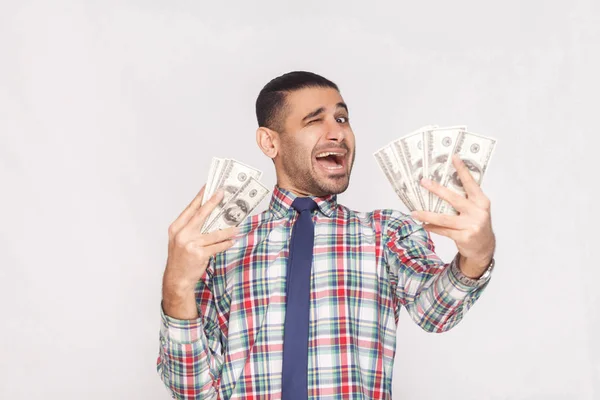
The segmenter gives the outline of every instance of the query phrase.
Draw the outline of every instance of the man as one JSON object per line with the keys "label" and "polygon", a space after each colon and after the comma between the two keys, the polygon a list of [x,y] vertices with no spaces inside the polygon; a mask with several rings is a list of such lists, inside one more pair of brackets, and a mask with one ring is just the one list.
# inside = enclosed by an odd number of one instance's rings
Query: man
{"label": "man", "polygon": [[[262,89],[255,104],[259,126],[256,133],[258,147],[274,162],[277,180],[268,210],[247,220],[238,227],[200,235],[200,227],[223,195],[218,192],[201,207],[203,189],[170,227],[168,260],[163,279],[162,322],[157,370],[174,398],[187,399],[390,399],[397,323],[401,306],[405,307],[413,320],[427,332],[443,332],[456,325],[479,296],[489,280],[496,240],[491,227],[490,202],[459,159],[453,160],[468,195],[466,199],[438,185],[423,183],[425,187],[451,204],[460,213],[457,217],[417,211],[411,216],[427,224],[420,225],[404,213],[391,210],[355,212],[337,203],[337,194],[346,191],[354,160],[355,138],[349,122],[348,109],[335,83],[309,72],[292,72],[272,80]],[[459,254],[447,265],[436,255],[428,232],[435,232],[455,240]]]}

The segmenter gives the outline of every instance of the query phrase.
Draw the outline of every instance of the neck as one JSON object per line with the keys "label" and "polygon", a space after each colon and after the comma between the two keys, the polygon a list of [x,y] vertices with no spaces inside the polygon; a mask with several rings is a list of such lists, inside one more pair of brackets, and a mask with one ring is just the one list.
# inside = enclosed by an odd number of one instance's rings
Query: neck
{"label": "neck", "polygon": [[295,195],[301,197],[318,196],[318,195],[302,189],[295,185],[293,181],[286,176],[286,174],[280,173],[279,169],[276,169],[277,186],[282,189],[289,191]]}
{"label": "neck", "polygon": [[282,184],[282,183],[278,181],[277,186],[281,189],[283,189],[289,191],[295,195],[299,197],[310,197],[310,196],[314,197],[318,197],[318,195],[316,194],[301,190],[291,185]]}

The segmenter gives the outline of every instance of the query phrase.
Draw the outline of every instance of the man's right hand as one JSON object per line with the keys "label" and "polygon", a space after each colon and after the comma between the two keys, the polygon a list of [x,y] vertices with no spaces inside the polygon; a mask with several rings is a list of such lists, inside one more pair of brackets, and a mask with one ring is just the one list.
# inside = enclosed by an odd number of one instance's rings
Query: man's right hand
{"label": "man's right hand", "polygon": [[194,290],[197,283],[205,273],[210,257],[229,248],[234,244],[232,237],[239,232],[239,228],[233,227],[204,234],[200,233],[203,224],[213,210],[223,198],[223,193],[220,189],[203,205],[201,205],[205,187],[204,185],[201,190],[188,206],[170,226],[168,231],[169,235],[168,257],[163,279],[163,305],[165,313],[175,318],[190,319],[197,317],[197,312],[194,295]]}

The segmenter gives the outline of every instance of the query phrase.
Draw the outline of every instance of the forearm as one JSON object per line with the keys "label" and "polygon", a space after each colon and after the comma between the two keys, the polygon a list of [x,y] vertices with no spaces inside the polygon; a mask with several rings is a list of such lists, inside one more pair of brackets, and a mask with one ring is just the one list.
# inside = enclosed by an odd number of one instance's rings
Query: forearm
{"label": "forearm", "polygon": [[194,321],[186,320],[175,320],[163,314],[163,321],[160,332],[160,341],[159,354],[156,367],[161,379],[172,396],[177,399],[213,399],[217,397],[215,382],[222,363],[221,348],[218,340],[206,336],[200,318]]}
{"label": "forearm", "polygon": [[161,303],[161,315],[162,321],[160,333],[160,351],[157,363],[157,369],[161,378],[173,396],[178,399],[211,399],[216,398],[216,384],[223,363],[222,332],[217,322],[217,314],[210,280],[200,280],[194,289],[181,288],[166,275],[163,279],[163,299]]}
{"label": "forearm", "polygon": [[[464,273],[460,273],[457,256],[450,264],[444,263],[435,252],[435,247],[428,232],[399,214],[388,226],[388,239],[385,248],[386,261],[393,280],[397,281],[395,290],[399,303],[405,306],[411,317],[420,327],[429,332],[443,332],[449,330],[461,320],[465,312],[476,302],[490,277],[484,278],[473,284],[467,279],[463,279]],[[485,273],[485,269],[477,277]]]}
{"label": "forearm", "polygon": [[182,288],[165,273],[163,278],[162,295],[162,305],[165,314],[173,318],[180,320],[193,320],[198,318],[199,316],[195,293],[194,289]]}
{"label": "forearm", "polygon": [[450,264],[444,264],[442,271],[430,277],[430,281],[426,284],[407,308],[412,317],[424,330],[431,332],[445,332],[452,328],[461,320],[468,309],[476,302],[487,283],[487,280],[474,286],[469,286],[462,283],[459,278],[458,268],[453,268],[453,264],[459,261],[457,256]]}

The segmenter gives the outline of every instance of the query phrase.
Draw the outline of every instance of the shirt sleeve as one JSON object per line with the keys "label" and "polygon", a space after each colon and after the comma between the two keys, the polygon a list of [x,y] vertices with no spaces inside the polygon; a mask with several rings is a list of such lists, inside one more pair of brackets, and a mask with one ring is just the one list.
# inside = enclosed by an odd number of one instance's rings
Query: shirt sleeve
{"label": "shirt sleeve", "polygon": [[389,268],[390,279],[396,296],[396,315],[398,315],[400,306],[404,306],[413,320],[427,332],[444,332],[455,326],[480,296],[491,276],[478,281],[476,285],[466,285],[459,280],[460,271],[455,264],[459,257],[454,258],[451,263],[445,263],[435,254],[435,248],[429,233],[408,216],[394,210],[384,222],[385,228],[383,234],[385,258]]}
{"label": "shirt sleeve", "polygon": [[193,320],[181,320],[173,318],[165,314],[161,303],[160,311],[161,319],[159,353],[156,366],[158,374],[174,399],[216,399],[223,360],[223,354],[226,338],[219,324],[219,318],[213,285],[214,281],[212,273],[213,269],[209,263],[207,271],[195,288],[196,298],[200,317]]}

